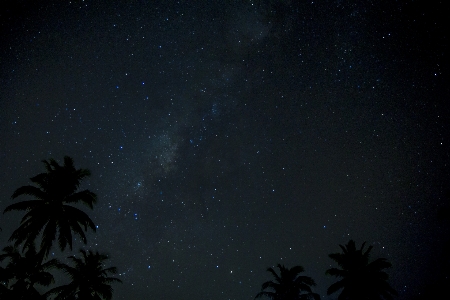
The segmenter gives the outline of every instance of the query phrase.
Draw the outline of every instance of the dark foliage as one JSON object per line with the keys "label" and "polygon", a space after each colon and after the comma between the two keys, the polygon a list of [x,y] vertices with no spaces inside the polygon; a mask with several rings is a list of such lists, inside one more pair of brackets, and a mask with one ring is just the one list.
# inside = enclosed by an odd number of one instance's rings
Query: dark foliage
{"label": "dark foliage", "polygon": [[379,300],[383,299],[390,300],[398,293],[387,283],[388,275],[383,270],[392,266],[385,258],[379,258],[369,263],[369,254],[373,247],[371,246],[364,252],[365,243],[363,243],[360,249],[356,249],[355,241],[350,240],[346,246],[339,245],[343,253],[335,253],[328,255],[332,259],[339,265],[340,269],[336,268],[332,268],[326,271],[326,274],[341,278],[339,281],[331,285],[327,290],[327,294],[330,295],[342,290],[337,300]]}
{"label": "dark foliage", "polygon": [[96,228],[93,222],[85,212],[73,206],[73,204],[81,203],[86,205],[92,209],[95,202],[96,204],[96,195],[89,190],[77,191],[82,180],[90,175],[90,171],[85,169],[75,169],[72,158],[66,156],[64,159],[64,165],[60,166],[53,158],[48,161],[44,160],[46,172],[35,176],[30,179],[36,186],[29,185],[20,187],[12,194],[13,199],[23,195],[34,197],[33,199],[20,202],[10,205],[6,208],[4,212],[15,210],[26,212],[21,221],[20,227],[13,232],[10,239],[17,246],[23,244],[24,249],[29,247],[34,244],[38,237],[41,237],[40,250],[44,256],[46,258],[56,238],[62,251],[68,246],[72,250],[72,233],[77,234],[85,244],[87,242],[86,237],[84,232],[87,231],[88,227],[95,231]]}
{"label": "dark foliage", "polygon": [[54,288],[47,293],[45,296],[56,295],[55,300],[69,299],[73,300],[77,299],[90,300],[109,300],[112,298],[113,290],[111,284],[115,282],[121,282],[120,279],[113,277],[109,277],[110,274],[116,274],[117,270],[115,267],[103,268],[104,262],[108,259],[107,255],[96,252],[94,253],[90,251],[80,250],[81,257],[71,256],[68,258],[73,262],[73,267],[65,264],[59,264],[59,268],[63,270],[68,275],[71,280],[69,284]]}
{"label": "dark foliage", "polygon": [[8,246],[3,249],[3,252],[0,256],[0,263],[6,262],[5,268],[0,268],[0,299],[44,299],[35,288],[35,285],[48,286],[54,282],[54,277],[49,271],[58,265],[57,259],[52,259],[42,264],[42,256],[37,253],[36,252],[34,247],[28,247],[23,256],[15,246]]}
{"label": "dark foliage", "polygon": [[274,281],[268,281],[262,284],[261,292],[257,294],[255,298],[259,298],[265,296],[271,299],[278,300],[303,300],[310,299],[319,300],[321,297],[317,294],[312,292],[311,287],[316,285],[313,279],[307,276],[299,276],[304,270],[302,266],[294,266],[291,270],[279,264],[277,266],[281,272],[279,276],[272,267],[266,270],[271,273],[275,279]]}

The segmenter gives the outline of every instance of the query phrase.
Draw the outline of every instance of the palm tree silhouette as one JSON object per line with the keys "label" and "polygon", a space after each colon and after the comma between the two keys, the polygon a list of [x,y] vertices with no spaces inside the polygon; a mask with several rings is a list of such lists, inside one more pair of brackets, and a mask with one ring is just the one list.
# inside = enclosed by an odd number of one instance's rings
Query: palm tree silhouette
{"label": "palm tree silhouette", "polygon": [[388,284],[388,274],[381,270],[391,267],[391,264],[385,258],[379,258],[369,263],[369,254],[373,247],[371,245],[364,253],[363,249],[366,243],[363,243],[360,249],[356,249],[355,241],[350,240],[346,246],[339,245],[343,253],[337,253],[329,254],[329,257],[335,261],[341,269],[336,268],[332,268],[326,271],[326,274],[338,277],[342,279],[330,286],[327,291],[328,296],[342,289],[342,290],[337,300],[351,300],[355,299],[376,300],[384,299],[389,300],[398,293]]}
{"label": "palm tree silhouette", "polygon": [[36,186],[28,185],[20,187],[13,193],[12,198],[14,199],[20,196],[25,195],[34,197],[34,199],[20,202],[8,206],[4,211],[5,212],[16,210],[26,212],[21,221],[20,227],[13,232],[9,240],[14,241],[14,245],[17,246],[24,244],[24,249],[33,244],[38,237],[41,237],[40,249],[43,258],[47,257],[54,241],[57,237],[59,246],[62,251],[69,245],[72,250],[72,232],[78,235],[86,245],[86,237],[84,233],[90,227],[94,232],[96,228],[93,222],[86,213],[72,205],[77,203],[81,203],[86,205],[92,209],[97,198],[95,194],[89,190],[77,191],[82,180],[90,175],[90,171],[86,169],[75,169],[72,158],[64,156],[64,165],[59,165],[53,158],[48,161],[44,160],[46,171],[30,179]]}
{"label": "palm tree silhouette", "polygon": [[69,259],[73,262],[74,266],[73,267],[65,264],[60,264],[59,267],[61,269],[70,277],[71,281],[69,284],[54,288],[46,293],[45,296],[56,295],[55,300],[69,299],[72,300],[78,299],[89,300],[111,300],[113,291],[111,284],[115,282],[122,282],[119,278],[109,277],[110,274],[116,274],[118,270],[114,267],[104,268],[104,261],[108,259],[108,256],[104,254],[94,253],[89,250],[88,251],[80,250],[81,257],[70,256]]}
{"label": "palm tree silhouette", "polygon": [[1,269],[1,276],[2,286],[0,289],[0,293],[1,299],[41,299],[42,297],[36,289],[34,285],[48,286],[54,282],[54,276],[47,271],[54,268],[58,265],[58,261],[55,258],[42,264],[42,258],[36,251],[34,247],[27,248],[23,255],[19,251],[15,246],[8,246],[3,249],[4,253],[0,255],[0,263],[6,260],[7,262],[6,267]]}
{"label": "palm tree silhouette", "polygon": [[[274,275],[275,281],[268,281],[262,284],[261,292],[258,293],[255,298],[259,298],[265,296],[275,300],[285,300],[312,299],[319,300],[320,296],[317,294],[312,292],[311,287],[316,285],[313,279],[307,276],[299,276],[299,273],[303,272],[304,268],[301,266],[294,266],[293,268],[289,269],[279,264],[277,266],[280,271],[280,275],[277,274],[273,268],[268,268],[267,271]],[[274,291],[264,291],[271,288]]]}

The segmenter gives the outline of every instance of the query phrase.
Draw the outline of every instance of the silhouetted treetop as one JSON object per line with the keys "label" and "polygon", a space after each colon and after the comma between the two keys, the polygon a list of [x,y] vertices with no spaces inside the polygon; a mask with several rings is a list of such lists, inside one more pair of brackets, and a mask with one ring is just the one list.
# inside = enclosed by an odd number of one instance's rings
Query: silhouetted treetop
{"label": "silhouetted treetop", "polygon": [[320,296],[317,294],[312,292],[311,286],[315,286],[315,282],[311,277],[298,275],[304,271],[303,266],[295,266],[289,269],[279,264],[277,266],[280,272],[279,276],[272,267],[266,270],[271,273],[275,280],[273,281],[268,281],[262,284],[261,292],[258,293],[255,298],[259,298],[265,296],[275,300],[287,300],[310,299],[319,300]]}
{"label": "silhouetted treetop", "polygon": [[88,242],[84,232],[90,227],[94,232],[96,227],[87,214],[73,205],[79,203],[86,205],[92,209],[97,200],[97,196],[89,190],[78,191],[81,181],[92,174],[86,169],[75,169],[72,157],[64,156],[64,165],[60,165],[53,159],[43,161],[46,171],[35,176],[30,179],[34,185],[23,186],[14,191],[11,199],[15,199],[21,196],[31,196],[31,199],[9,205],[3,212],[16,210],[25,212],[18,229],[13,232],[10,239],[17,246],[23,244],[24,249],[32,245],[41,237],[40,250],[45,258],[47,256],[55,239],[57,239],[59,247],[62,251],[68,246],[72,250],[72,233],[78,235],[84,243]]}
{"label": "silhouetted treetop", "polygon": [[373,247],[370,245],[366,251],[364,251],[365,242],[358,250],[354,241],[350,240],[345,246],[339,245],[343,253],[335,253],[329,254],[329,257],[335,261],[341,269],[333,268],[326,271],[326,274],[341,278],[339,281],[331,285],[327,291],[328,296],[341,290],[338,300],[354,300],[358,299],[375,300],[385,299],[388,300],[393,299],[393,296],[398,294],[388,283],[388,275],[383,270],[392,266],[385,258],[379,258],[369,263],[370,253]]}

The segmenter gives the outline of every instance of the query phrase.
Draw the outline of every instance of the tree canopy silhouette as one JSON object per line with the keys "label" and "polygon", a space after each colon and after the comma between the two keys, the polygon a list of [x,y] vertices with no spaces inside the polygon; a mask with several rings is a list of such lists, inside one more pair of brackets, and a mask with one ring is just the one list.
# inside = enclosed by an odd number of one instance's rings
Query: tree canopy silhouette
{"label": "tree canopy silhouette", "polygon": [[41,299],[41,296],[34,286],[37,284],[43,286],[48,286],[54,282],[54,276],[47,271],[56,267],[58,262],[55,258],[42,264],[42,259],[39,254],[37,254],[34,247],[28,247],[23,256],[15,246],[8,246],[3,249],[3,252],[0,256],[0,263],[6,261],[7,261],[6,267],[1,269],[0,281],[2,282],[0,289],[0,299]]}
{"label": "tree canopy silhouette", "polygon": [[371,246],[364,252],[365,243],[363,243],[360,249],[356,249],[355,241],[351,240],[345,246],[339,245],[343,253],[337,253],[329,254],[329,257],[335,261],[341,269],[336,268],[332,268],[326,271],[326,274],[342,278],[327,289],[327,294],[330,295],[342,289],[342,290],[337,300],[351,300],[355,299],[374,300],[378,300],[382,299],[391,300],[397,293],[388,283],[388,274],[381,270],[391,267],[391,264],[385,258],[379,258],[369,263],[369,254],[373,247]]}
{"label": "tree canopy silhouette", "polygon": [[109,277],[110,274],[116,274],[117,270],[115,267],[103,268],[104,262],[108,259],[107,255],[96,252],[81,250],[80,249],[81,257],[71,256],[68,258],[73,262],[74,266],[70,266],[65,264],[60,264],[59,267],[61,269],[70,277],[71,281],[69,284],[54,288],[45,294],[47,297],[51,295],[57,295],[55,300],[69,299],[96,300],[102,300],[100,299],[111,300],[113,291],[111,284],[115,282],[123,282],[119,279],[114,277]]}
{"label": "tree canopy silhouette", "polygon": [[94,232],[96,228],[93,222],[85,212],[73,206],[73,204],[81,203],[86,205],[92,209],[97,199],[95,194],[88,190],[78,191],[81,181],[90,175],[90,171],[86,169],[75,169],[72,157],[65,156],[62,167],[53,159],[43,161],[46,171],[29,179],[37,186],[29,185],[19,187],[12,195],[13,199],[24,195],[33,197],[34,199],[19,202],[8,206],[3,212],[17,210],[26,212],[21,221],[19,228],[14,231],[9,240],[14,242],[15,247],[23,244],[24,249],[30,247],[41,236],[40,250],[45,258],[48,254],[56,238],[62,251],[68,246],[72,249],[72,232],[78,235],[86,245],[87,240],[84,232],[91,228]]}
{"label": "tree canopy silhouette", "polygon": [[[262,284],[261,292],[258,293],[255,298],[259,298],[265,296],[275,300],[303,300],[310,299],[319,300],[320,296],[317,294],[312,292],[311,287],[316,285],[313,279],[307,276],[299,276],[299,273],[305,272],[303,266],[295,266],[289,269],[279,264],[277,266],[280,271],[280,275],[277,274],[273,268],[268,268],[267,271],[271,273],[275,279],[274,281],[268,281]],[[272,289],[272,291],[267,291],[267,289]]]}

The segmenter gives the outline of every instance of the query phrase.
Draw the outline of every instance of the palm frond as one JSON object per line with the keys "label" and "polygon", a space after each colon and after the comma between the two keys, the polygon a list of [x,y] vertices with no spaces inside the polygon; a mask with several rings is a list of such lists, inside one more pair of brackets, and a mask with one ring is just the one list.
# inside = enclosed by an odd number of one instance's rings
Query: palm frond
{"label": "palm frond", "polygon": [[49,183],[48,173],[41,173],[37,175],[31,178],[30,177],[30,181],[37,185],[41,190],[42,192],[46,193]]}
{"label": "palm frond", "polygon": [[24,201],[16,203],[10,205],[5,208],[4,213],[11,211],[29,211],[36,208],[37,206],[41,204],[41,201],[39,200],[27,200],[29,201]]}
{"label": "palm frond", "polygon": [[44,165],[46,170],[49,174],[52,170],[53,172],[53,169],[51,163],[52,162],[56,161],[53,159],[48,160],[50,161],[44,160],[41,161],[45,164]]}
{"label": "palm frond", "polygon": [[93,205],[97,202],[97,195],[94,193],[88,190],[84,190],[70,195],[66,198],[64,202],[69,204],[74,203],[78,203],[80,202],[85,205],[92,209],[93,209]]}
{"label": "palm frond", "polygon": [[30,278],[32,282],[43,286],[48,286],[54,283],[55,282],[54,278],[52,274],[48,272],[41,272],[38,274],[34,274],[36,275]]}
{"label": "palm frond", "polygon": [[300,273],[304,272],[304,268],[301,266],[295,266],[290,269],[289,270],[289,271],[294,277],[298,275]]}
{"label": "palm frond", "polygon": [[[368,261],[370,257],[370,253],[373,248],[372,244],[371,246],[369,246],[367,250],[363,253],[364,258],[368,260],[366,261]],[[363,252],[363,247],[365,244],[365,242],[364,242],[362,247],[361,248],[361,252]]]}
{"label": "palm frond", "polygon": [[295,284],[295,286],[294,286],[296,290],[309,293],[313,293],[312,292],[311,286],[303,283],[297,283],[299,284]]}
{"label": "palm frond", "polygon": [[263,292],[259,292],[255,297],[255,299],[258,298],[260,298],[264,296],[269,297],[271,299],[276,299],[276,294],[272,292],[261,291]]}
{"label": "palm frond", "polygon": [[58,242],[59,246],[62,251],[64,251],[67,245],[69,245],[69,249],[72,250],[72,233],[70,223],[65,220],[63,221],[65,222],[58,222],[59,227]]}
{"label": "palm frond", "polygon": [[347,247],[342,246],[344,245],[339,245],[339,246],[344,254],[346,254],[348,252]]}
{"label": "palm frond", "polygon": [[56,300],[60,300],[71,299],[70,297],[76,294],[76,286],[71,283],[53,288],[44,294],[44,297],[49,298],[55,295],[57,296],[53,299]]}
{"label": "palm frond", "polygon": [[[54,241],[56,237],[57,227],[57,221],[53,219],[51,219],[45,226],[44,231],[43,229],[41,244],[40,248],[43,252],[44,253],[44,257],[47,257],[51,249],[53,242]],[[33,241],[36,239],[32,239]]]}
{"label": "palm frond", "polygon": [[77,269],[73,267],[63,263],[59,263],[61,264],[58,264],[58,269],[62,271],[64,273],[72,280],[76,279],[78,273]]}
{"label": "palm frond", "polygon": [[378,271],[389,268],[393,265],[384,258],[379,258],[367,265],[368,270],[373,272]]}
{"label": "palm frond", "polygon": [[113,290],[112,286],[104,284],[97,286],[95,293],[99,296],[100,296],[99,299],[102,299],[109,300],[112,298]]}
{"label": "palm frond", "polygon": [[24,186],[20,187],[14,191],[11,197],[13,199],[23,195],[27,195],[32,196],[38,199],[44,199],[46,195],[44,191],[43,191],[37,187],[29,185]]}
{"label": "palm frond", "polygon": [[271,273],[277,282],[280,282],[281,280],[277,273],[273,270],[274,269],[270,267],[266,270]]}
{"label": "palm frond", "polygon": [[8,245],[1,250],[6,253],[0,254],[0,263],[7,259],[9,259],[13,261],[19,257],[20,257],[20,253],[18,251],[17,247],[11,246],[13,245]]}
{"label": "palm frond", "polygon": [[103,269],[103,272],[106,274],[104,275],[109,274],[116,274],[117,272],[117,268],[115,267],[111,267]]}
{"label": "palm frond", "polygon": [[278,288],[279,284],[275,283],[272,281],[267,281],[262,284],[262,288],[260,289],[265,290],[267,290],[265,289],[271,288],[276,291]]}
{"label": "palm frond", "polygon": [[88,169],[78,169],[76,172],[76,178],[80,181],[81,181],[86,178],[90,176],[91,176],[91,171]]}
{"label": "palm frond", "polygon": [[83,259],[73,256],[69,256],[68,259],[72,261],[75,265],[75,268],[73,269],[81,269],[83,267],[85,259],[85,256]]}
{"label": "palm frond", "polygon": [[64,207],[66,214],[75,220],[80,224],[84,226],[86,232],[88,227],[90,227],[95,233],[96,229],[96,226],[86,213],[79,209],[68,205],[65,205]]}
{"label": "palm frond", "polygon": [[113,277],[107,277],[109,278],[105,278],[101,281],[106,284],[117,283],[123,283],[121,279]]}
{"label": "palm frond", "polygon": [[345,287],[346,280],[344,279],[343,279],[331,285],[327,290],[327,295],[330,295]]}
{"label": "palm frond", "polygon": [[299,276],[295,279],[295,283],[300,283],[305,284],[309,286],[315,286],[316,284],[314,280],[310,277],[306,276]]}
{"label": "palm frond", "polygon": [[330,258],[340,265],[342,264],[342,254],[340,253],[333,253],[328,255],[329,257]]}
{"label": "palm frond", "polygon": [[34,242],[36,238],[40,233],[47,222],[46,218],[38,218],[40,219],[32,220],[28,219],[28,220],[20,225],[11,235],[9,239],[10,242],[14,242],[14,246],[18,246],[25,242],[24,248],[27,248],[31,246],[34,246]]}
{"label": "palm frond", "polygon": [[87,239],[85,234],[83,230],[76,220],[70,220],[69,223],[69,225],[71,229],[74,233],[78,235],[85,245],[86,243],[87,245]]}
{"label": "palm frond", "polygon": [[[64,163],[63,167],[69,169],[75,169],[74,164],[74,159],[69,156],[64,156]],[[57,167],[60,167],[59,164],[58,165],[55,161]]]}
{"label": "palm frond", "polygon": [[33,219],[43,219],[48,217],[49,216],[48,211],[46,208],[47,205],[42,205],[42,202],[41,204],[26,212],[26,214],[22,217],[21,222],[21,224],[23,224]]}

